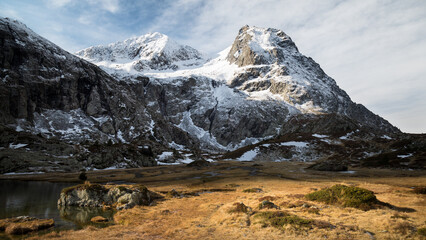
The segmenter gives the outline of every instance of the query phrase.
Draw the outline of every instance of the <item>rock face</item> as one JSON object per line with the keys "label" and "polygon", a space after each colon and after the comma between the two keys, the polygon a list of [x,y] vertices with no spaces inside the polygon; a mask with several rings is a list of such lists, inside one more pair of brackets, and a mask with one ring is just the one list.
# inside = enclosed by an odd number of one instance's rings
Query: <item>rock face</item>
{"label": "rock face", "polygon": [[160,141],[182,143],[191,145],[190,140],[177,128],[164,122],[161,115],[156,114],[157,119],[155,123],[151,121],[152,117],[145,107],[144,94],[144,86],[149,83],[143,78],[133,82],[119,82],[96,66],[69,53],[43,38],[37,35],[21,23],[5,19],[0,19],[1,67],[0,97],[1,101],[0,112],[0,124],[14,124],[18,130],[30,131],[35,134],[39,133],[47,137],[56,137],[73,142],[79,142],[86,140],[105,142],[111,139],[115,142],[128,142],[140,137],[145,139],[154,137],[153,127],[156,123],[161,126],[156,136]]}
{"label": "rock face", "polygon": [[104,186],[97,184],[83,184],[72,187],[63,190],[58,201],[58,206],[70,206],[93,207],[97,207],[112,206],[117,208],[118,210],[123,209],[131,208],[137,205],[148,205],[152,202],[150,193],[146,187],[140,185],[131,187],[121,186]]}
{"label": "rock face", "polygon": [[[138,167],[156,165],[155,158],[165,151],[182,150],[220,152],[230,151],[265,140],[291,134],[325,134],[341,136],[357,130],[363,130],[377,136],[399,134],[399,130],[361,105],[354,103],[332,78],[326,75],[315,61],[301,54],[292,39],[281,30],[243,26],[232,45],[220,53],[218,57],[208,61],[195,49],[175,42],[163,34],[153,33],[104,46],[90,47],[72,55],[30,30],[24,24],[2,17],[0,24],[0,126],[16,132],[27,132],[46,139],[55,140],[72,147],[73,151],[67,151],[73,163],[78,162],[77,166],[102,168],[109,167]],[[4,158],[8,171],[16,169],[16,165],[27,163],[8,153]],[[0,141],[0,151],[16,151],[9,148],[19,141]],[[141,147],[146,145],[151,147],[151,153],[146,153]]]}

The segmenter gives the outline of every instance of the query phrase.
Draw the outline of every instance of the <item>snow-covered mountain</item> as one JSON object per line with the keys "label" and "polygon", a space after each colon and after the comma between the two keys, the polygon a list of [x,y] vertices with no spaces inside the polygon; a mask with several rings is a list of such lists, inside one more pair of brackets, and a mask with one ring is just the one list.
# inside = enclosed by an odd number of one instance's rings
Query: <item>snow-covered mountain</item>
{"label": "snow-covered mountain", "polygon": [[[292,117],[305,115],[313,117],[325,114],[336,114],[358,122],[360,126],[387,132],[395,132],[399,131],[385,120],[367,110],[364,106],[353,103],[348,95],[338,87],[335,81],[327,75],[314,60],[301,54],[290,37],[281,30],[244,26],[239,32],[235,40],[231,46],[218,54],[218,56],[202,65],[198,64],[174,71],[167,69],[162,71],[149,69],[139,72],[131,68],[119,68],[115,65],[108,65],[98,59],[93,62],[119,79],[132,82],[139,77],[148,77],[151,88],[146,91],[157,88],[163,91],[161,99],[157,94],[146,94],[147,108],[154,112],[159,109],[168,120],[198,140],[204,149],[226,150],[233,149],[289,131],[282,126]],[[108,45],[108,49],[115,46],[109,55],[104,50],[103,59],[116,59],[115,52],[126,47],[124,43],[130,44],[136,50],[134,38],[119,43]],[[87,49],[77,53],[81,55]],[[146,64],[150,65],[148,57]],[[145,39],[146,35],[140,38]]]}
{"label": "snow-covered mountain", "polygon": [[203,55],[192,47],[179,44],[163,34],[156,32],[137,37],[131,38],[126,40],[110,44],[107,46],[97,46],[87,48],[76,53],[76,55],[81,57],[102,67],[107,70],[112,69],[119,72],[123,72],[134,73],[159,70],[167,70],[172,71],[189,67],[198,66],[205,62]]}
{"label": "snow-covered mountain", "polygon": [[[389,136],[400,134],[399,130],[361,105],[354,103],[332,78],[326,75],[316,62],[300,53],[292,39],[281,30],[244,26],[239,32],[233,43],[215,58],[208,60],[195,49],[175,42],[163,34],[153,33],[104,46],[91,47],[72,55],[27,28],[24,24],[8,19],[0,19],[0,60],[0,100],[0,127],[12,128],[11,132],[38,134],[37,138],[54,139],[69,144],[85,144],[69,157],[90,166],[107,167],[113,164],[121,166],[142,166],[154,164],[152,158],[141,146],[146,144],[152,147],[154,155],[171,149],[199,151],[222,152],[230,151],[268,139],[281,139],[286,136],[325,135],[339,138],[355,132],[362,136]],[[21,143],[8,137],[0,140],[0,147],[8,149]],[[102,148],[96,143],[127,144],[128,148]],[[312,159],[323,154],[312,145],[307,152]],[[258,150],[267,153],[272,150],[263,147]],[[94,145],[89,152],[90,143]]]}
{"label": "snow-covered mountain", "polygon": [[388,122],[359,104],[352,102],[348,95],[328,76],[314,60],[301,54],[290,37],[280,30],[245,26],[240,30],[233,43],[209,61],[195,49],[175,42],[165,35],[153,33],[104,46],[91,47],[73,55],[33,32],[22,23],[5,18],[0,18],[0,173],[19,171],[75,171],[82,168],[135,167],[156,165],[157,161],[170,162],[176,161],[185,162],[206,158],[272,161],[300,160],[305,161],[323,159],[340,163],[344,161],[369,166],[424,167],[424,138],[402,133]]}

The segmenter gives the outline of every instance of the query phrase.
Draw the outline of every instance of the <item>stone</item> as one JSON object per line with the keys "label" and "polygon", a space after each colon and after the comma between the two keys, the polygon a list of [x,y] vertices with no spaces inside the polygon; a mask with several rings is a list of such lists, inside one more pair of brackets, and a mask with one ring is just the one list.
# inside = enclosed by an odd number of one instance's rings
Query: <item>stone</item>
{"label": "stone", "polygon": [[83,184],[63,189],[60,195],[58,202],[58,206],[70,206],[91,207],[110,208],[107,206],[115,206],[118,210],[131,208],[137,205],[149,205],[152,201],[150,191],[145,187],[141,185],[103,185],[86,183]]}
{"label": "stone", "polygon": [[108,222],[108,219],[101,216],[96,216],[92,218],[91,217],[91,222],[98,223],[104,222]]}

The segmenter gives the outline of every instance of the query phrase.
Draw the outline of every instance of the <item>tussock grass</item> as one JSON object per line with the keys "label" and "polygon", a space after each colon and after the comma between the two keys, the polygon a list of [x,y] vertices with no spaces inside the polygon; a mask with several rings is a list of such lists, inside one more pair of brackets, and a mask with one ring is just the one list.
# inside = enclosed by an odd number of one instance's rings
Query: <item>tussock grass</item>
{"label": "tussock grass", "polygon": [[345,207],[350,207],[357,208],[363,210],[368,210],[376,208],[380,205],[383,205],[376,197],[373,192],[366,189],[351,186],[347,186],[338,184],[331,187],[316,191],[305,196],[307,200],[322,202],[328,204],[339,205]]}
{"label": "tussock grass", "polygon": [[258,188],[251,188],[247,189],[244,189],[243,192],[246,193],[259,193],[263,191],[262,189]]}
{"label": "tussock grass", "polygon": [[69,187],[62,189],[61,193],[67,194],[74,190],[90,190],[102,192],[106,192],[107,190],[103,185],[99,184],[93,184],[89,182],[86,181],[84,184],[81,184]]}
{"label": "tussock grass", "polygon": [[247,207],[244,203],[234,203],[233,206],[234,207],[229,210],[229,213],[248,213],[250,209],[251,208]]}
{"label": "tussock grass", "polygon": [[256,219],[260,219],[260,223],[264,226],[270,226],[281,229],[285,226],[287,225],[291,225],[298,228],[303,227],[311,227],[314,221],[310,219],[307,219],[299,217],[295,215],[290,214],[286,212],[280,211],[271,211],[269,212],[261,212],[254,215],[255,220]]}

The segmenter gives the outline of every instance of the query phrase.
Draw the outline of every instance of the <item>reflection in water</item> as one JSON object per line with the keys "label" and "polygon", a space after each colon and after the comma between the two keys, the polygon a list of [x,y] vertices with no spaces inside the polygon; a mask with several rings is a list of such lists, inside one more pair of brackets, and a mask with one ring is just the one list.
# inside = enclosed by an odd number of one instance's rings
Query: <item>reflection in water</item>
{"label": "reflection in water", "polygon": [[109,223],[113,222],[113,216],[116,211],[110,210],[103,211],[102,208],[84,207],[58,206],[59,211],[60,215],[63,219],[67,221],[74,222],[78,228],[81,228],[88,225],[94,225],[100,227],[108,225],[108,223],[93,223],[89,220],[96,216],[101,216],[108,219]]}
{"label": "reflection in water", "polygon": [[58,208],[57,203],[62,189],[74,185],[73,183],[55,183],[35,181],[19,181],[5,180],[0,182],[0,219],[25,215],[40,218],[53,218],[55,222],[55,229],[76,229],[81,228],[87,225],[104,226],[106,224],[93,224],[89,221],[92,217],[100,215],[112,221],[114,212],[112,211],[102,211],[102,209],[96,208],[65,207]]}

